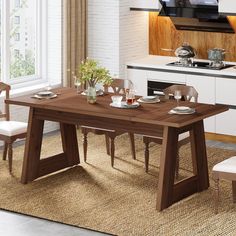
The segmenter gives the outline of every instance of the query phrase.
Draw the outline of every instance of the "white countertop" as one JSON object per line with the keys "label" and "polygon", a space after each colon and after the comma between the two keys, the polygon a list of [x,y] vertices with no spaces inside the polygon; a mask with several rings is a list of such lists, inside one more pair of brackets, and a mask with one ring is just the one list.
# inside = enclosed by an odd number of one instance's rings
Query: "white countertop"
{"label": "white countertop", "polygon": [[[192,67],[190,67],[168,66],[165,64],[177,61],[177,57],[159,56],[148,55],[146,57],[132,61],[127,63],[127,66],[143,68],[147,68],[160,70],[175,71],[191,74],[192,73],[206,74],[210,76],[210,75],[219,77],[220,76],[224,77],[225,76],[231,76],[236,78],[236,68],[232,67],[220,70],[205,69],[201,69]],[[229,64],[236,65],[236,62],[231,62],[225,61],[226,64]],[[208,60],[194,59],[194,61],[206,61]]]}

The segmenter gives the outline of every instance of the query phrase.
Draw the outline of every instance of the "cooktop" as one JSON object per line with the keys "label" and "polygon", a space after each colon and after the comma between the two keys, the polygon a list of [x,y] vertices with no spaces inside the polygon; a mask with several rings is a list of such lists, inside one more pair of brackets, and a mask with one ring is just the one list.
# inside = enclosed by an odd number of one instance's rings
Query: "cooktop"
{"label": "cooktop", "polygon": [[236,65],[227,64],[223,64],[219,66],[213,66],[209,64],[211,63],[207,62],[203,62],[195,61],[193,63],[189,64],[183,64],[177,61],[176,62],[172,62],[165,65],[170,66],[188,67],[195,68],[204,69],[219,70],[229,68],[234,66]]}

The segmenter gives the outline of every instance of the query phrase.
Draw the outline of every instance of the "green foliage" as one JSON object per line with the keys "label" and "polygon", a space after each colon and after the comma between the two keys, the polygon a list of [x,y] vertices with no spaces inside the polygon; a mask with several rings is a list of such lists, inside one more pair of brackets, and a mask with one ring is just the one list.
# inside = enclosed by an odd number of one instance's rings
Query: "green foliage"
{"label": "green foliage", "polygon": [[88,58],[84,61],[82,61],[82,62],[76,71],[76,77],[80,79],[81,83],[83,84],[87,82],[90,85],[88,86],[94,87],[97,83],[101,83],[105,85],[109,85],[111,84],[113,80],[108,69],[101,67],[97,61],[93,59],[88,59]]}
{"label": "green foliage", "polygon": [[35,63],[34,59],[32,55],[29,50],[26,54],[25,60],[22,55],[20,55],[14,59],[14,63],[13,61],[10,66],[10,70],[11,78],[17,78],[17,77],[33,75],[35,74]]}

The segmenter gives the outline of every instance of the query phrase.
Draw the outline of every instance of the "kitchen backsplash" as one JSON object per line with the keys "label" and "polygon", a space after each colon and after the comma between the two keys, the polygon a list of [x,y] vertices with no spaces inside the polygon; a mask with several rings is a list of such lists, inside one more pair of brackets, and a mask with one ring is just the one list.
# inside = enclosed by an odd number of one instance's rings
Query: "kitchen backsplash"
{"label": "kitchen backsplash", "polygon": [[[230,61],[236,61],[236,34],[220,33],[203,32],[195,31],[177,31],[171,21],[169,17],[158,17],[156,13],[149,13],[149,54],[154,55],[174,56],[174,52],[169,52],[161,49],[172,49],[174,50],[180,46],[184,42],[188,42],[191,46],[195,48],[197,52],[197,58],[206,59],[208,58],[207,51],[208,49],[217,48],[224,48],[226,51],[225,60]],[[236,33],[236,16],[231,16],[227,18]]]}

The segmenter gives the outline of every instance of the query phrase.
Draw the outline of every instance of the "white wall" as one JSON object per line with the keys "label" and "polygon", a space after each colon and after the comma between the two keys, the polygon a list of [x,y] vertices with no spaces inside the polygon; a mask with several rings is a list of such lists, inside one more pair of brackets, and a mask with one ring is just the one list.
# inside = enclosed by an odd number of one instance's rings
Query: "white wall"
{"label": "white wall", "polygon": [[88,0],[88,57],[93,58],[99,60],[102,65],[108,68],[111,72],[111,74],[119,74],[119,0]]}
{"label": "white wall", "polygon": [[148,13],[144,12],[132,12],[129,10],[130,2],[129,0],[88,0],[88,57],[99,60],[101,64],[109,69],[112,75],[115,74],[121,77],[126,77],[125,63],[128,61],[148,55]]}
{"label": "white wall", "polygon": [[148,43],[148,12],[130,11],[130,0],[119,0],[120,5],[119,8],[120,11],[119,18],[119,73],[120,77],[126,77],[126,62],[139,58],[141,58],[149,54]]}

